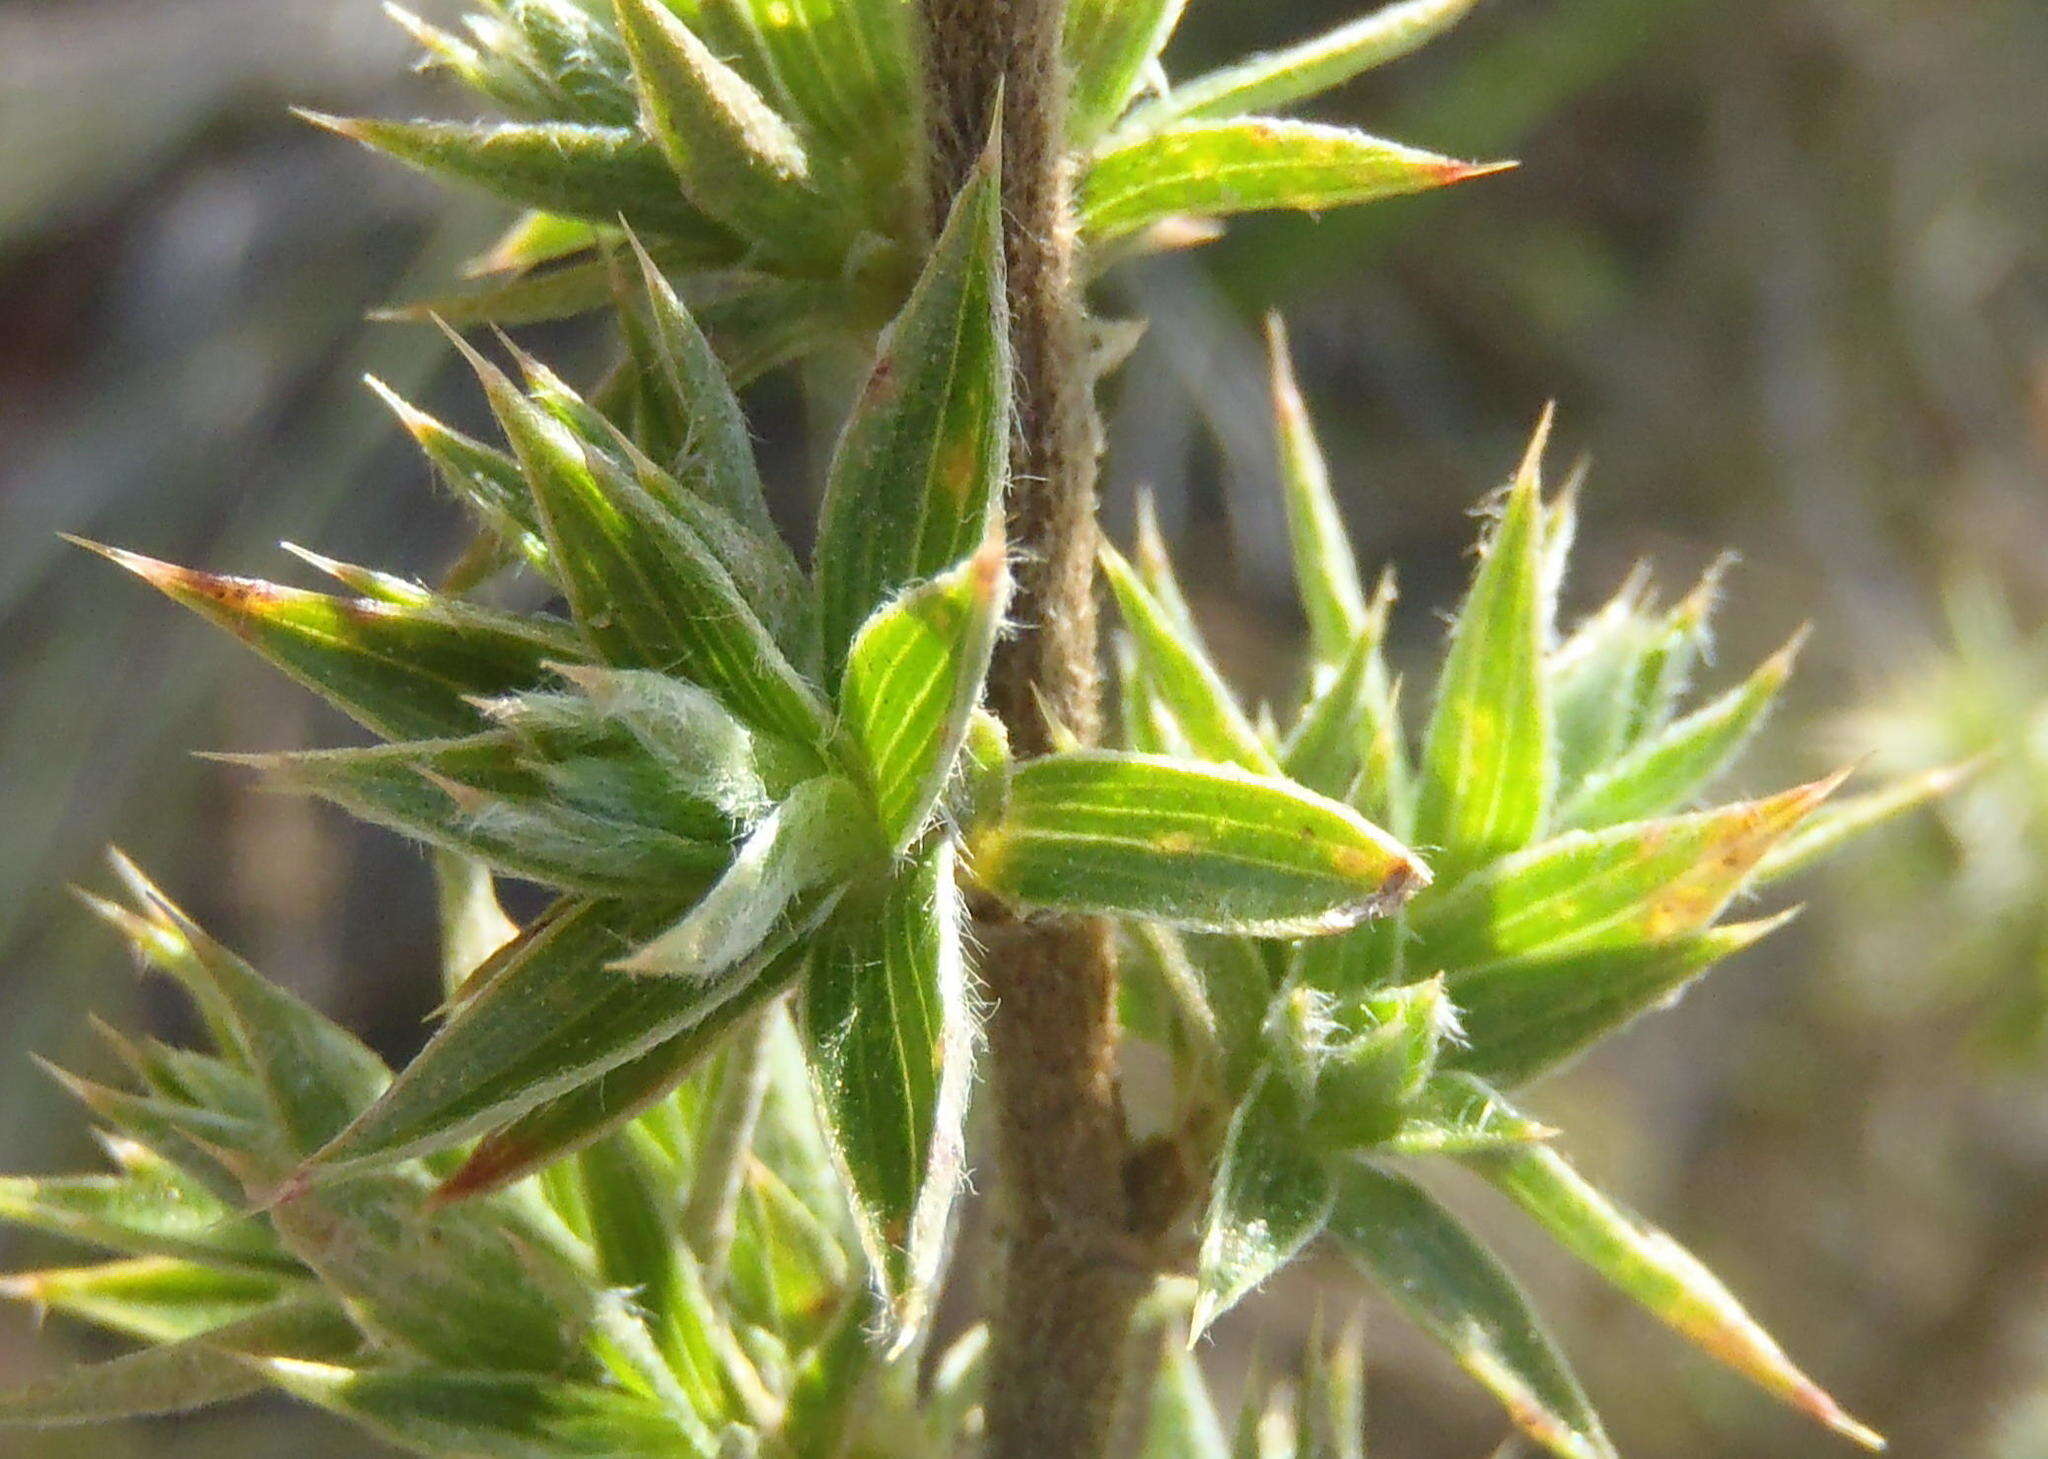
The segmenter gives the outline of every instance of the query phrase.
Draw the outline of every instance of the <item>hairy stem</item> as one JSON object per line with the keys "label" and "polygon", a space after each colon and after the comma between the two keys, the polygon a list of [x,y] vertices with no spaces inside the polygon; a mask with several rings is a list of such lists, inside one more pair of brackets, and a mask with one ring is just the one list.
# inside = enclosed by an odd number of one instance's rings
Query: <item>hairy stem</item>
{"label": "hairy stem", "polygon": [[[1125,1188],[1129,1149],[1115,1082],[1115,958],[1107,925],[1093,921],[1011,920],[996,909],[982,909],[983,974],[994,996],[990,1042],[1001,1186],[1002,1253],[992,1323],[986,1452],[990,1459],[1086,1459],[1104,1453],[1115,1411],[1128,1319],[1150,1282],[1151,1256]],[[1074,232],[1063,138],[1062,0],[923,0],[935,208],[942,213],[991,132],[1000,96],[1008,301],[1016,366],[1016,421],[1008,502],[1018,581],[1012,608],[1018,631],[1001,646],[991,680],[991,700],[1023,756],[1050,749],[1057,727],[1093,740],[1101,717],[1094,600],[1095,475],[1099,433],[1074,256]]]}

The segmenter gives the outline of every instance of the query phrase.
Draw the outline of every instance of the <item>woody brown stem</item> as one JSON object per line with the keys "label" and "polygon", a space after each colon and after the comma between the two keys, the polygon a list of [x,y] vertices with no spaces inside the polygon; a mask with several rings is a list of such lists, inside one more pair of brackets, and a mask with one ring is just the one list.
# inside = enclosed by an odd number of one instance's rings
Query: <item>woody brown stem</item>
{"label": "woody brown stem", "polygon": [[[1126,1176],[1131,1154],[1115,1085],[1115,957],[1108,927],[1093,920],[1016,920],[991,907],[981,912],[982,973],[994,1000],[989,1032],[1000,1175],[1001,1259],[994,1302],[986,1452],[990,1459],[1089,1459],[1104,1452],[1113,1419],[1131,1310],[1149,1285],[1152,1256],[1145,1234],[1135,1229]],[[1096,545],[1095,476],[1099,434],[1078,282],[1062,119],[1061,0],[923,0],[934,208],[942,214],[989,136],[1000,96],[1008,305],[1015,361],[1016,419],[1008,503],[1017,579],[1011,612],[1018,628],[998,652],[989,693],[1019,755],[1043,753],[1060,727],[1089,742],[1099,730],[1100,694],[1093,584]]]}

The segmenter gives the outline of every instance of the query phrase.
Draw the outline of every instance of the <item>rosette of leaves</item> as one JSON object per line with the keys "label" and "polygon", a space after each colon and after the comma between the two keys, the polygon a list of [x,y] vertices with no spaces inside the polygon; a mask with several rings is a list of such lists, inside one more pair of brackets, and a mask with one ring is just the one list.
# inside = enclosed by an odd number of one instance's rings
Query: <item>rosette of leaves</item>
{"label": "rosette of leaves", "polygon": [[1515,1091],[1683,991],[1716,962],[1757,942],[1792,914],[1728,920],[1729,909],[1855,832],[1934,793],[1921,781],[1824,806],[1841,777],[1718,805],[1705,796],[1759,725],[1788,677],[1798,640],[1696,706],[1687,695],[1705,652],[1715,577],[1663,607],[1640,574],[1568,632],[1554,626],[1572,528],[1574,490],[1546,501],[1538,477],[1547,419],[1509,485],[1497,496],[1418,739],[1410,737],[1381,647],[1394,592],[1388,579],[1368,592],[1347,541],[1276,327],[1273,364],[1277,432],[1298,584],[1312,644],[1305,693],[1284,719],[1254,714],[1228,688],[1205,649],[1150,516],[1143,512],[1133,561],[1107,552],[1106,571],[1123,622],[1119,654],[1123,734],[1139,752],[1206,759],[1254,776],[1282,775],[1352,806],[1426,855],[1435,878],[1386,919],[1293,945],[1145,926],[1132,939],[1131,1023],[1172,1050],[1179,1077],[1177,1140],[1220,1155],[1201,1231],[1193,1335],[1312,1244],[1334,1246],[1501,1401],[1524,1433],[1554,1454],[1589,1459],[1613,1452],[1591,1404],[1510,1274],[1413,1173],[1416,1163],[1454,1162],[1478,1173],[1580,1260],[1701,1348],[1853,1440],[1881,1443],[1805,1376],[1700,1261],[1581,1176]]}
{"label": "rosette of leaves", "polygon": [[[394,9],[429,59],[511,119],[492,122],[315,119],[429,173],[482,188],[526,210],[475,268],[488,281],[477,291],[431,303],[450,322],[525,323],[607,306],[615,296],[607,253],[627,227],[645,241],[742,380],[775,364],[849,340],[862,349],[899,305],[928,247],[927,148],[912,0],[486,0],[458,35]],[[1091,271],[1126,253],[1200,241],[1223,215],[1266,209],[1320,210],[1453,183],[1488,170],[1343,128],[1268,115],[1414,49],[1469,11],[1474,0],[1403,0],[1328,33],[1171,85],[1159,64],[1182,10],[1181,0],[1086,0],[1068,7],[1065,49],[1071,79],[1066,138],[1074,153],[1078,232]]]}
{"label": "rosette of leaves", "polygon": [[[523,930],[502,926],[488,878],[449,878],[463,926],[491,951],[451,989],[439,1030],[397,1075],[209,944],[148,887],[140,910],[108,913],[187,984],[215,1029],[215,1053],[144,1050],[141,1094],[85,1091],[122,1139],[147,1150],[148,1177],[214,1191],[203,1221],[262,1247],[265,1299],[308,1297],[322,1321],[317,1346],[271,1337],[273,1314],[215,1303],[176,1328],[126,1328],[154,1343],[134,1388],[96,1381],[15,1400],[15,1417],[43,1421],[146,1408],[169,1372],[197,1363],[228,1393],[252,1374],[346,1413],[423,1452],[505,1455],[711,1453],[729,1430],[809,1453],[820,1404],[890,1414],[861,1395],[915,1370],[959,1188],[977,1025],[963,895],[995,899],[1010,916],[1079,908],[1210,933],[1272,939],[1336,932],[1396,906],[1428,878],[1417,858],[1352,806],[1282,775],[1193,755],[1070,749],[1011,764],[998,726],[977,708],[1007,594],[1001,524],[1011,391],[993,160],[962,191],[923,275],[884,337],[831,464],[813,566],[804,572],[770,526],[739,407],[702,334],[653,261],[641,258],[643,400],[630,433],[530,359],[519,382],[471,355],[509,450],[474,441],[395,401],[423,448],[496,545],[480,566],[509,565],[552,588],[565,611],[510,614],[385,573],[306,554],[349,591],[326,595],[99,550],[250,645],[383,739],[375,746],[252,757],[271,778],[425,842],[463,866],[552,886],[560,898]],[[760,1047],[786,1004],[815,1113],[817,1160],[768,1170],[806,1198],[787,1218],[834,1252],[835,1280],[761,1256],[756,1276],[789,1311],[745,1307],[734,1202],[753,1186]],[[51,1225],[60,1188],[22,1185],[16,1215]],[[210,1246],[181,1247],[172,1280],[213,1282]],[[920,1454],[925,1428],[905,1423],[874,1452]],[[55,1277],[32,1276],[18,1288],[52,1303]],[[127,1175],[88,1187],[125,1204]],[[67,1228],[93,1239],[129,1234],[101,1223]],[[249,1224],[227,1216],[252,1199],[267,1213]],[[717,1079],[687,1083],[721,1049]],[[133,1394],[94,1408],[79,1393]]]}

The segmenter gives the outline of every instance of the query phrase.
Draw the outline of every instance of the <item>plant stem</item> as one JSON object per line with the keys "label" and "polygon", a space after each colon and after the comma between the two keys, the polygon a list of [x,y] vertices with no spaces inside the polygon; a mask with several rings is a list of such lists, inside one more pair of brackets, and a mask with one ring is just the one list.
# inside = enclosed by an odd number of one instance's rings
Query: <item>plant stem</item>
{"label": "plant stem", "polygon": [[727,1043],[716,1084],[711,1089],[694,1168],[681,1213],[681,1232],[700,1265],[707,1288],[715,1290],[722,1285],[735,1232],[737,1209],[753,1140],[769,1081],[767,1050],[775,1009],[771,1007],[753,1015]]}
{"label": "plant stem", "polygon": [[[1104,1452],[1113,1420],[1131,1311],[1151,1283],[1150,1243],[1134,1227],[1126,1186],[1129,1146],[1116,1086],[1115,959],[1109,928],[1096,920],[1018,920],[981,909],[982,973],[994,997],[989,1033],[1000,1174],[1001,1255],[992,1321],[986,1452],[988,1459],[1089,1459]],[[990,133],[1001,97],[1005,249],[1016,399],[1008,504],[1018,583],[1011,609],[1018,631],[1001,646],[990,683],[991,700],[1020,756],[1049,750],[1058,726],[1089,742],[1098,731],[1100,691],[1093,586],[1096,545],[1095,476],[1099,434],[1074,257],[1074,232],[1063,138],[1062,0],[923,0],[934,209],[942,214]]]}

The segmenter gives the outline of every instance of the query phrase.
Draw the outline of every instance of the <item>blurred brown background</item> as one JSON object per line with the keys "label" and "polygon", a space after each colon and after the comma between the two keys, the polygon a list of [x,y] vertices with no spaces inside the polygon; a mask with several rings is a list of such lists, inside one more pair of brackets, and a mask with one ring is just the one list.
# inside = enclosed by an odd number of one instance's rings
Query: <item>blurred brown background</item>
{"label": "blurred brown background", "polygon": [[[1911,1456],[2048,1457],[2048,643],[2037,631],[2048,587],[2048,9],[2039,0],[1491,0],[1445,41],[1328,99],[1319,111],[1455,155],[1520,157],[1520,171],[1447,194],[1313,220],[1254,220],[1214,247],[1116,274],[1101,306],[1153,321],[1110,401],[1109,513],[1121,530],[1138,483],[1156,489],[1211,632],[1251,682],[1282,686],[1294,639],[1255,337],[1262,310],[1285,312],[1360,546],[1403,569],[1402,652],[1427,655],[1463,576],[1470,503],[1501,476],[1544,400],[1560,401],[1563,451],[1594,462],[1570,608],[1589,609],[1645,554],[1676,592],[1723,546],[1736,550],[1717,672],[1733,676],[1806,618],[1818,625],[1795,699],[1735,788],[1752,791],[1858,753],[1900,768],[2002,749],[1974,790],[1811,883],[1808,916],[1672,1011],[1537,1092],[1585,1165],[1713,1262],[1817,1376]],[[225,570],[290,574],[277,539],[429,574],[454,550],[456,522],[356,376],[369,369],[471,423],[480,412],[430,333],[362,322],[367,308],[446,278],[500,218],[291,120],[284,107],[409,114],[462,104],[408,69],[408,45],[367,0],[6,0],[0,7],[0,1014],[0,1168],[48,1169],[91,1160],[83,1129],[25,1055],[96,1067],[87,1011],[180,1032],[184,1015],[64,899],[116,839],[242,950],[402,1056],[419,1042],[434,986],[430,887],[414,850],[189,758],[192,748],[278,748],[348,733],[296,690],[52,534],[65,529]],[[1624,1453],[1661,1459],[1754,1459],[1834,1452],[1501,1222],[1500,1241],[1536,1283]],[[1395,1459],[1479,1459],[1500,1437],[1498,1418],[1390,1319],[1373,1324],[1375,1452]],[[9,1458],[369,1454],[368,1442],[274,1406],[92,1434],[0,1438]],[[1354,11],[1332,0],[1193,1],[1171,69],[1306,34]],[[789,390],[771,381],[755,400],[765,452],[799,521],[809,495]],[[0,1384],[96,1347],[11,1312],[0,1316]],[[1257,1315],[1281,1364],[1312,1303],[1356,1296],[1334,1272],[1278,1290]],[[531,342],[568,366],[598,359],[602,340],[565,326]],[[0,1234],[0,1267],[60,1258],[56,1248]]]}

